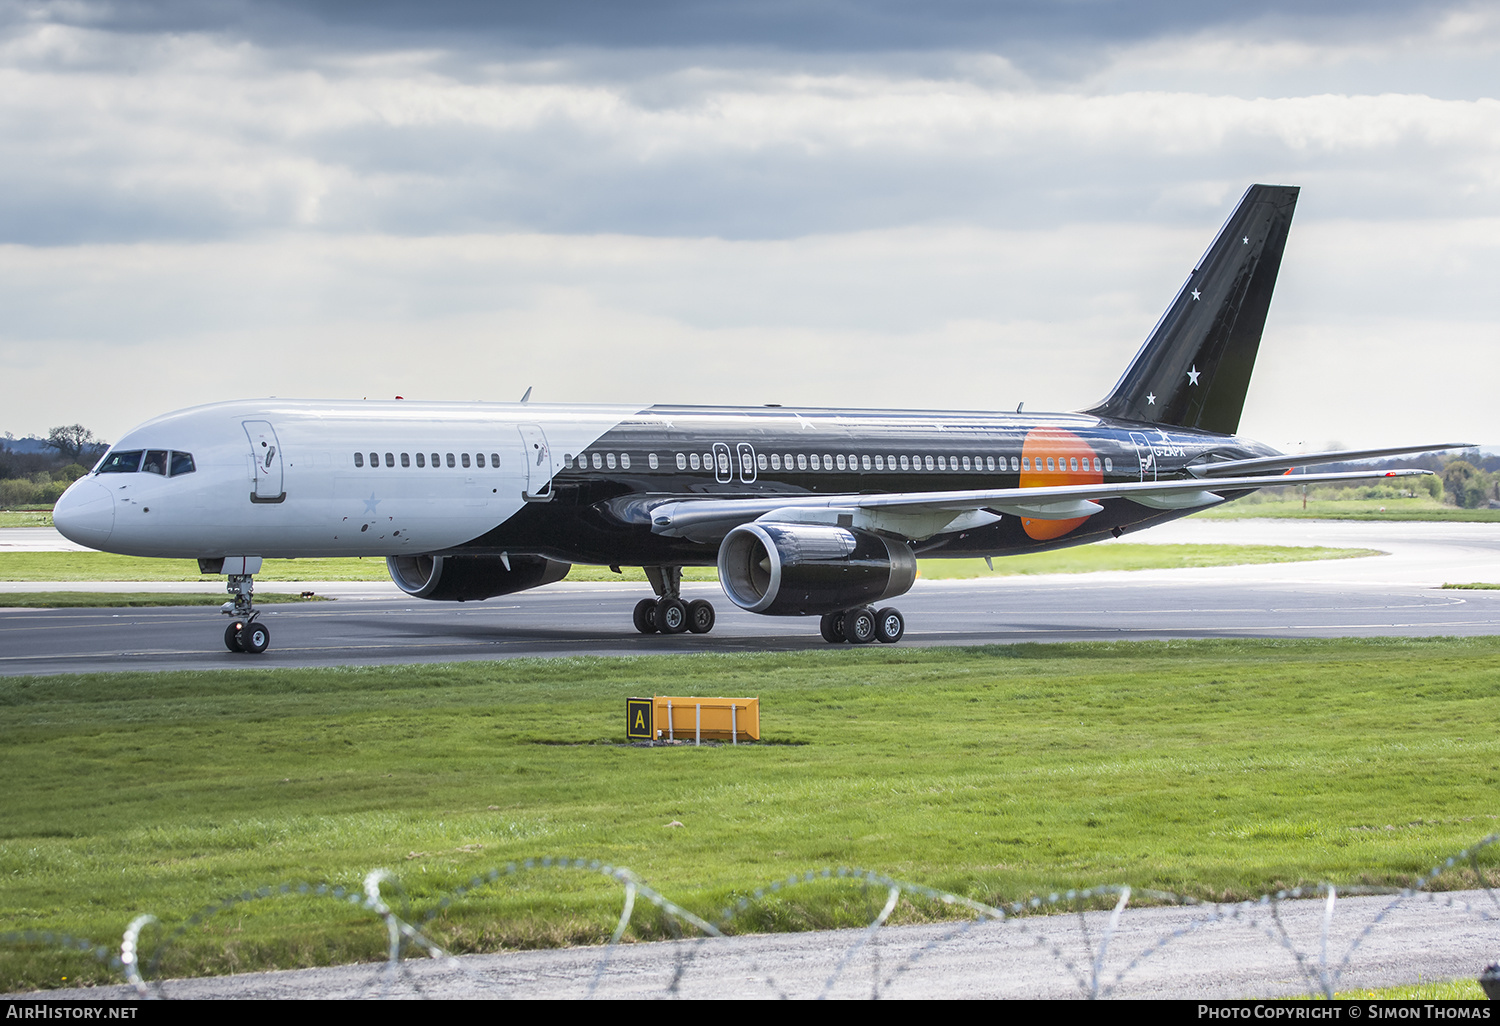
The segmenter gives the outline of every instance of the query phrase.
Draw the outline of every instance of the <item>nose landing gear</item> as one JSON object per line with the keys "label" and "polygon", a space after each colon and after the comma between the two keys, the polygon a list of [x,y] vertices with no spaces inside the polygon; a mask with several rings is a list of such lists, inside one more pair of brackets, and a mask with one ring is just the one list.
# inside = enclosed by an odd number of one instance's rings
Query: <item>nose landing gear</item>
{"label": "nose landing gear", "polygon": [[259,612],[253,608],[253,574],[229,574],[227,590],[234,600],[225,603],[221,611],[233,618],[225,630],[224,641],[228,651],[261,655],[269,646],[270,632],[268,627],[258,622]]}
{"label": "nose landing gear", "polygon": [[680,634],[689,631],[700,634],[711,632],[716,620],[714,608],[710,602],[702,599],[684,603],[680,597],[681,567],[669,566],[648,566],[643,568],[658,598],[641,600],[634,609],[632,620],[637,630],[642,633]]}

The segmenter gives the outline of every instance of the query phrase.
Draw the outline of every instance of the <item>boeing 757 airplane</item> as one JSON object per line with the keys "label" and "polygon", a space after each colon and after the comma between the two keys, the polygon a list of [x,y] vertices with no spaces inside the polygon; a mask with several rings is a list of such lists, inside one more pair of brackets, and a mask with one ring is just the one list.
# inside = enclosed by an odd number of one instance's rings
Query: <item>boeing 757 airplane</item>
{"label": "boeing 757 airplane", "polygon": [[[633,625],[643,633],[709,632],[716,619],[711,603],[680,599],[681,568],[715,564],[728,600],[759,615],[821,616],[821,635],[830,643],[898,642],[906,628],[901,612],[883,604],[913,587],[919,557],[998,557],[1113,538],[1278,484],[1293,467],[1455,447],[1433,444],[1288,456],[1236,434],[1297,197],[1296,187],[1254,185],[1245,195],[1107,398],[1078,413],[931,412],[892,410],[490,403],[251,400],[204,405],[157,417],[128,432],[56,505],[53,522],[68,539],[97,549],[139,556],[197,559],[203,573],[228,575],[226,647],[235,652],[263,653],[271,637],[253,605],[253,578],[267,558],[384,556],[393,581],[412,597],[443,601],[482,600],[560,581],[573,563],[643,566],[656,595],[636,605]],[[1423,471],[1302,474],[1297,483],[1350,481]]]}

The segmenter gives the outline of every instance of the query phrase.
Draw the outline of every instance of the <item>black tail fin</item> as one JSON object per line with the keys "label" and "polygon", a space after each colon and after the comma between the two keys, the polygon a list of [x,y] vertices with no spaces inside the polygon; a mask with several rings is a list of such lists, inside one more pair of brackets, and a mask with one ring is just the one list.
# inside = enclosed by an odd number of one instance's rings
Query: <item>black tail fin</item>
{"label": "black tail fin", "polygon": [[1299,191],[1297,187],[1252,185],[1109,396],[1100,405],[1086,412],[1109,418],[1196,428],[1224,434],[1236,433]]}

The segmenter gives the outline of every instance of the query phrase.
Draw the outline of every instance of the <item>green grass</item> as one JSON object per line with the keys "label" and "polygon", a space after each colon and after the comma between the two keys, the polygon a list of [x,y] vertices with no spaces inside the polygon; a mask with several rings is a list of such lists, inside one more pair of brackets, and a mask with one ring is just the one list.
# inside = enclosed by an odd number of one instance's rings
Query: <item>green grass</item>
{"label": "green grass", "polygon": [[1500,590],[1500,584],[1495,583],[1475,582],[1467,583],[1444,583],[1441,587],[1444,589],[1467,590]]}
{"label": "green grass", "polygon": [[[224,577],[200,574],[195,560],[159,559],[94,552],[0,552],[0,581],[217,582],[222,583]],[[256,582],[353,581],[389,582],[385,558],[314,558],[291,560],[266,560]],[[646,582],[645,574],[639,567],[623,567],[620,575],[606,567],[573,566],[567,580]],[[684,568],[685,581],[717,581],[714,568]]]}
{"label": "green grass", "polygon": [[1362,548],[1302,547],[1293,546],[1111,543],[997,558],[992,572],[982,559],[932,559],[920,561],[920,576],[927,579],[956,579],[995,576],[1063,573],[1082,573],[1110,570],[1135,570],[1222,566],[1353,558],[1384,555],[1382,551]]}
{"label": "green grass", "polygon": [[[1375,550],[1277,546],[1108,544],[997,558],[993,574],[1079,573],[1103,570],[1125,570],[1214,566],[1359,557],[1382,554]],[[22,552],[0,554],[0,581],[150,581],[154,582],[219,581],[223,578],[199,574],[196,561],[156,559],[91,552]],[[266,560],[258,582],[338,581],[389,581],[384,559],[329,559]],[[933,560],[919,561],[921,576],[931,579],[982,577],[992,574],[982,560]],[[567,576],[570,581],[646,581],[641,568],[623,567],[620,575],[605,567],[575,565]],[[718,575],[713,567],[684,567],[685,581],[716,581]]]}
{"label": "green grass", "polygon": [[[764,882],[828,865],[859,865],[995,903],[1065,887],[1117,882],[1223,900],[1315,882],[1400,884],[1500,826],[1500,702],[1496,701],[1500,638],[1369,641],[1210,641],[548,660],[282,671],[187,672],[0,679],[0,775],[7,787],[0,823],[0,930],[56,930],[114,945],[134,914],[151,911],[172,929],[213,901],[246,889],[304,879],[355,888],[373,866],[397,871],[416,917],[474,874],[521,857],[564,854],[628,866],[685,907],[707,915]],[[160,971],[185,975],[378,959],[385,931],[365,913],[325,899],[294,897],[240,905],[184,932]],[[429,927],[440,943],[459,951],[602,941],[613,927],[621,892],[598,875],[539,870],[504,879],[447,909]],[[642,749],[620,746],[625,697],[654,694],[760,695],[766,745]],[[859,925],[878,911],[884,891],[815,883],[754,906],[739,928],[784,930]],[[0,983],[8,990],[114,977],[88,957],[0,944]],[[664,937],[662,919],[638,902],[631,937]],[[952,912],[903,899],[896,921],[936,918]],[[1444,886],[1473,884],[1463,867],[1442,877]]]}
{"label": "green grass", "polygon": [[[569,571],[566,580],[576,582],[623,582],[644,583],[648,580],[642,568],[636,567],[621,567],[621,572],[617,574],[607,567],[575,564]],[[716,569],[712,567],[684,567],[682,572],[684,581],[716,582],[718,579]]]}
{"label": "green grass", "polygon": [[[17,582],[46,581],[180,582],[224,583],[223,575],[200,575],[195,560],[159,559],[94,552],[21,552],[0,554],[0,581]],[[262,574],[255,575],[257,582],[349,581],[389,581],[385,560],[381,558],[324,558],[289,560],[266,560]]]}
{"label": "green grass", "polygon": [[[0,608],[115,608],[193,606],[220,606],[228,599],[226,594],[199,594],[76,592],[53,591],[49,592],[30,592],[0,593]],[[326,596],[304,596],[287,593],[266,593],[256,592],[255,599],[257,604],[273,604],[328,600]]]}
{"label": "green grass", "polygon": [[1488,999],[1476,978],[1431,982],[1377,989],[1362,989],[1335,993],[1335,1000],[1401,1000],[1482,1001]]}
{"label": "green grass", "polygon": [[1275,518],[1308,519],[1432,521],[1439,522],[1500,522],[1500,510],[1459,508],[1445,505],[1431,498],[1333,499],[1309,498],[1304,509],[1301,495],[1267,491],[1193,514],[1197,518],[1214,519]]}
{"label": "green grass", "polygon": [[51,510],[48,508],[35,510],[0,510],[0,529],[18,527],[53,527]]}

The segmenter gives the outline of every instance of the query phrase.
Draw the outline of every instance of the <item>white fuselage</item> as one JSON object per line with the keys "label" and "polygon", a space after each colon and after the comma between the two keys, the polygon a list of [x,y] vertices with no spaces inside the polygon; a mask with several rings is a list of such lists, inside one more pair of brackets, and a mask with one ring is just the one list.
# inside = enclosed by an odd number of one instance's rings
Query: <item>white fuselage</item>
{"label": "white fuselage", "polygon": [[[248,555],[276,558],[394,555],[444,550],[476,537],[506,521],[526,504],[527,489],[545,486],[566,454],[579,452],[641,407],[397,401],[294,401],[273,399],[205,405],[164,415],[134,428],[110,450],[189,453],[193,469],[182,474],[94,472],[76,482],[58,502],[54,516],[59,529],[71,539],[101,550],[139,556],[189,558]],[[373,458],[381,462],[379,475],[354,466]]]}

